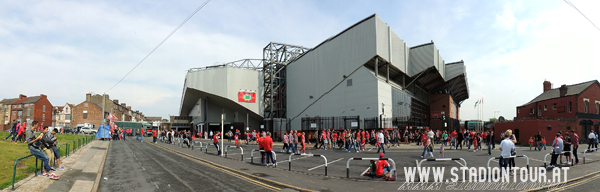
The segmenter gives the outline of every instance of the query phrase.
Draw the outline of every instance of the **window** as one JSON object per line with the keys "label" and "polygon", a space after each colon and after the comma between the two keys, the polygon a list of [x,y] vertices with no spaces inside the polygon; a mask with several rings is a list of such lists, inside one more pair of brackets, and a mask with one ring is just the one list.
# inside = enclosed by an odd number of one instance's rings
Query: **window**
{"label": "window", "polygon": [[530,110],[530,114],[534,114],[534,109],[532,107]]}
{"label": "window", "polygon": [[45,114],[42,114],[42,118],[43,116],[42,121],[45,121]]}
{"label": "window", "polygon": [[352,79],[348,79],[347,82],[347,86],[352,86]]}
{"label": "window", "polygon": [[517,113],[520,113],[520,109],[518,109]]}
{"label": "window", "polygon": [[558,103],[553,103],[552,105],[552,109],[555,110],[556,110],[557,104]]}
{"label": "window", "polygon": [[70,120],[71,116],[70,118],[70,114],[66,114],[64,118],[64,120]]}
{"label": "window", "polygon": [[572,102],[570,99],[567,103],[567,110],[570,114],[572,111]]}
{"label": "window", "polygon": [[547,130],[550,131],[551,129],[551,125],[547,125]]}
{"label": "window", "polygon": [[31,111],[31,109],[27,109],[27,115],[29,118]]}
{"label": "window", "polygon": [[16,110],[15,112],[14,110],[12,115],[16,115]]}
{"label": "window", "polygon": [[547,106],[548,105],[544,104],[544,111],[547,111]]}
{"label": "window", "polygon": [[18,111],[18,116],[22,116],[22,111]]}
{"label": "window", "polygon": [[87,112],[88,111],[83,111],[83,119],[87,119],[87,114],[88,116]]}
{"label": "window", "polygon": [[596,114],[599,114],[600,112],[600,101],[596,101],[595,103],[596,107]]}
{"label": "window", "polygon": [[29,106],[29,104],[24,104],[25,107]]}
{"label": "window", "polygon": [[46,106],[44,104],[43,106],[43,112],[47,111],[46,110]]}
{"label": "window", "polygon": [[588,111],[589,105],[589,100],[588,99],[584,99],[584,113],[588,113],[589,109]]}
{"label": "window", "polygon": [[541,116],[541,106],[538,106],[538,114],[536,115]]}
{"label": "window", "polygon": [[84,103],[84,107],[88,107],[88,103]]}
{"label": "window", "polygon": [[[60,120],[59,119],[59,116],[53,115],[52,115],[52,119]],[[58,118],[58,119],[57,119],[57,118]]]}

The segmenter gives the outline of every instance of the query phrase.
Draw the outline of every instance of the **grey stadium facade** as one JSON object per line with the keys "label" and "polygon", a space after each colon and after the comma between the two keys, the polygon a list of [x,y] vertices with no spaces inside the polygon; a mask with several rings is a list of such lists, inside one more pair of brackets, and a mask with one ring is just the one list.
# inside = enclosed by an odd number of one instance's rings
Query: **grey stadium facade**
{"label": "grey stadium facade", "polygon": [[[272,42],[263,49],[263,59],[244,59],[226,64],[190,69],[186,75],[180,107],[180,116],[190,120],[189,125],[198,131],[221,130],[221,114],[225,114],[224,125],[225,129],[254,130],[264,130],[275,132],[290,130],[399,128],[419,129],[425,127],[440,129],[457,129],[459,125],[459,113],[462,102],[470,97],[466,74],[466,68],[463,61],[445,63],[433,42],[410,47],[380,18],[375,13],[312,48]],[[433,98],[446,98],[447,101],[441,109]]]}

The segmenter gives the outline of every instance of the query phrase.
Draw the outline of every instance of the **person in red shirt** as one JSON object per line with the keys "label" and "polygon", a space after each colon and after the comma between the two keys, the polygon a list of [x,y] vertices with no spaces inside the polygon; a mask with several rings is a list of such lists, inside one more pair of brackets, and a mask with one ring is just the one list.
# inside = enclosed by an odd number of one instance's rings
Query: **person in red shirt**
{"label": "person in red shirt", "polygon": [[157,131],[156,130],[152,130],[153,138],[153,142],[156,143],[157,139]]}
{"label": "person in red shirt", "polygon": [[276,163],[273,155],[273,151],[272,147],[273,145],[273,141],[271,137],[271,133],[267,133],[267,136],[263,138],[262,143],[263,141],[263,146],[266,154],[267,160],[267,166],[275,165]]}
{"label": "person in red shirt", "polygon": [[333,138],[332,139],[333,146],[332,149],[336,148],[337,147],[337,143],[338,135],[337,131],[334,131],[332,135]]}
{"label": "person in red shirt", "polygon": [[265,165],[264,161],[265,159],[265,153],[266,155],[263,144],[263,139],[264,133],[260,133],[262,134],[259,134],[257,141],[261,155],[261,165]]}
{"label": "person in red shirt", "polygon": [[237,132],[234,136],[235,142],[235,146],[238,147],[239,147],[238,140],[239,136],[239,132]]}
{"label": "person in red shirt", "polygon": [[219,132],[216,133],[218,134],[214,134],[213,137],[213,143],[218,151],[218,156],[222,155],[221,154],[221,150],[219,144]]}
{"label": "person in red shirt", "polygon": [[298,151],[302,151],[302,153],[305,153],[305,132],[302,132],[301,139],[300,137],[301,142],[300,140],[301,144],[301,149]]}
{"label": "person in red shirt", "polygon": [[144,128],[141,128],[140,137],[141,135],[141,142],[143,142],[145,130]]}
{"label": "person in red shirt", "polygon": [[385,160],[381,160],[384,158],[384,153],[380,153],[380,160],[377,161],[376,164],[375,176],[380,178],[381,177],[382,177],[387,173],[390,171],[389,163]]}

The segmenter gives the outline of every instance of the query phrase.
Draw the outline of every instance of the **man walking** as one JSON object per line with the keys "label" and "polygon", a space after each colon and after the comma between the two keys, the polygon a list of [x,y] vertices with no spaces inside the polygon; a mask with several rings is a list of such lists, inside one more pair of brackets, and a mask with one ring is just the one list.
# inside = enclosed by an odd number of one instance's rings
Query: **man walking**
{"label": "man walking", "polygon": [[17,134],[16,127],[16,120],[13,120],[12,125],[11,123],[11,127],[9,131],[10,131],[9,135],[4,138],[5,141],[10,137],[12,136],[11,141],[15,142],[14,141],[14,139]]}
{"label": "man walking", "polygon": [[552,145],[554,149],[553,150],[553,151],[550,164],[548,167],[551,168],[555,167],[559,154],[563,153],[562,152],[563,146],[563,141],[561,138],[561,134],[557,132],[556,137]]}
{"label": "man walking", "polygon": [[379,146],[377,153],[381,153],[380,152],[381,149],[384,154],[385,154],[384,139],[383,131],[381,129],[377,135],[377,142]]}
{"label": "man walking", "polygon": [[[577,150],[579,146],[579,137],[577,133],[573,130],[571,130],[572,136],[573,151],[572,155],[573,154],[575,158],[575,160],[574,164],[578,164],[579,162],[578,156],[577,154]],[[540,149],[541,151],[541,148]]]}
{"label": "man walking", "polygon": [[589,152],[590,148],[594,148],[594,145],[596,137],[593,130],[591,130],[590,134],[588,136],[588,147],[587,149]]}
{"label": "man walking", "polygon": [[271,137],[271,133],[267,133],[267,136],[263,139],[263,143],[264,151],[266,152],[267,160],[267,166],[276,165],[275,159],[274,159],[273,155],[273,151],[272,147],[273,145],[273,141]]}
{"label": "man walking", "polygon": [[141,138],[141,142],[144,142],[144,136],[145,130],[142,126],[141,130],[141,134],[140,132]]}
{"label": "man walking", "polygon": [[156,143],[157,143],[157,133],[156,129],[154,129],[152,130],[153,138],[153,142]]}
{"label": "man walking", "polygon": [[[213,143],[215,146],[218,152],[218,156],[222,155],[221,154],[221,150],[219,144],[219,134],[218,130],[214,136],[213,134]],[[212,131],[211,132],[212,134]]]}
{"label": "man walking", "polygon": [[513,142],[509,139],[509,135],[508,134],[504,134],[504,137],[500,144],[499,148],[501,151],[501,157],[504,157],[499,161],[499,165],[501,169],[500,173],[503,174],[505,174],[509,172],[507,169],[510,159],[505,157],[509,157],[513,154],[510,154],[515,150],[515,146]]}

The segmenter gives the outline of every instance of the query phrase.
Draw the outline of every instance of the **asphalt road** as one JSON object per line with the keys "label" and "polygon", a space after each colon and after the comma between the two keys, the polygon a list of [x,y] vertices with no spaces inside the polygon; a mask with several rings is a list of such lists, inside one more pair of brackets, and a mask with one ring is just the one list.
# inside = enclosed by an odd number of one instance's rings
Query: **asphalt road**
{"label": "asphalt road", "polygon": [[112,141],[107,155],[102,177],[99,187],[99,191],[105,192],[120,191],[277,191],[284,188],[272,183],[267,183],[256,181],[198,161],[168,152],[154,145],[137,142],[133,139],[129,139],[125,141]]}

